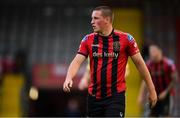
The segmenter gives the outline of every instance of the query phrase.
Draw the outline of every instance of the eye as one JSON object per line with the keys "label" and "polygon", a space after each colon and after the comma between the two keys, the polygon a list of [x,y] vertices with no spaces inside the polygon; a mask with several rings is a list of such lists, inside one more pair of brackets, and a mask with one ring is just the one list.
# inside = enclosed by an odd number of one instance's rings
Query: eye
{"label": "eye", "polygon": [[93,17],[92,19],[96,19],[95,20],[100,18],[96,17]]}
{"label": "eye", "polygon": [[100,19],[97,17],[93,18],[96,19]]}

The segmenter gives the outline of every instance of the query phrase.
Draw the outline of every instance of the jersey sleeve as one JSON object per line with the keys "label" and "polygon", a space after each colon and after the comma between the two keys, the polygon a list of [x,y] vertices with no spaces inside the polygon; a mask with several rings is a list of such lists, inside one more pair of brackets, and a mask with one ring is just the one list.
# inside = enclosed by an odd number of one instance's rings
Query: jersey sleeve
{"label": "jersey sleeve", "polygon": [[128,55],[131,56],[135,55],[135,54],[139,53],[139,49],[137,44],[134,38],[129,34],[127,35],[128,43]]}
{"label": "jersey sleeve", "polygon": [[83,56],[88,57],[88,52],[89,54],[88,49],[87,42],[88,36],[86,35],[82,40],[79,47],[78,52],[78,54],[85,55]]}

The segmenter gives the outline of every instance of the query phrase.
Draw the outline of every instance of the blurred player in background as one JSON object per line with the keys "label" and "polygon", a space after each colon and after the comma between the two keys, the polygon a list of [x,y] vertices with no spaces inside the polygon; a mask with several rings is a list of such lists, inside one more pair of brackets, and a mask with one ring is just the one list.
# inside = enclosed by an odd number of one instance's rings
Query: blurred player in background
{"label": "blurred player in background", "polygon": [[90,82],[90,70],[89,59],[88,57],[88,61],[85,72],[82,77],[78,85],[79,90],[83,91],[83,90],[87,89]]}
{"label": "blurred player in background", "polygon": [[70,64],[65,81],[63,85],[63,89],[65,92],[69,92],[73,84],[73,79],[77,73],[81,65],[89,55],[90,63],[90,71],[91,73],[90,84],[88,88],[88,114],[86,114],[90,117],[101,117],[105,116],[114,117],[125,117],[125,93],[126,89],[125,76],[125,70],[128,58],[130,56],[132,60],[141,74],[147,85],[149,92],[149,97],[150,103],[152,107],[156,104],[157,98],[156,92],[149,72],[147,68],[139,51],[138,47],[134,38],[130,34],[115,30],[112,25],[113,21],[113,13],[110,7],[105,6],[101,6],[95,8],[92,13],[92,17],[91,24],[93,28],[94,32],[85,36],[81,42],[78,53]]}
{"label": "blurred player in background", "polygon": [[[176,78],[177,80],[176,68],[174,62],[170,59],[164,56],[163,57],[162,50],[156,45],[151,45],[149,48],[150,59],[147,62],[147,66],[149,70],[152,77],[153,82],[155,86],[156,91],[158,96],[158,100],[156,106],[150,110],[146,109],[145,110],[145,116],[160,117],[166,116],[170,116],[172,114],[170,114],[172,107],[173,102],[172,100],[172,96],[174,96],[174,92],[173,88],[175,84]],[[142,81],[138,101],[142,106],[145,104],[146,95],[146,87],[144,81]],[[150,112],[147,112],[148,111]]]}

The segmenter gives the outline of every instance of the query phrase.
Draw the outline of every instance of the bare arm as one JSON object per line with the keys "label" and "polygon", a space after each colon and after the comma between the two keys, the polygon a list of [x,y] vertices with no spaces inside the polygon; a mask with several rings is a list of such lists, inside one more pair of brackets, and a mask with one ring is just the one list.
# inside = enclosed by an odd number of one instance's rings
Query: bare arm
{"label": "bare arm", "polygon": [[63,85],[63,90],[66,92],[70,92],[70,88],[71,88],[73,83],[73,79],[77,73],[81,65],[84,61],[86,58],[86,57],[80,54],[77,54],[71,63],[68,69],[67,75],[65,81]]}
{"label": "bare arm", "polygon": [[169,92],[170,94],[171,89],[174,87],[175,83],[177,80],[177,72],[174,72],[171,74],[172,80],[171,82],[165,91],[161,92],[159,96],[158,95],[159,100],[161,100],[165,99],[168,94]]}
{"label": "bare arm", "polygon": [[157,101],[157,97],[154,85],[151,78],[150,74],[142,57],[140,53],[138,53],[132,56],[131,57],[132,61],[133,61],[137,68],[144,80],[146,84],[149,91],[149,95],[150,93],[149,97],[150,101],[152,107],[155,106],[155,105]]}
{"label": "bare arm", "polygon": [[170,91],[174,86],[177,81],[177,72],[173,72],[171,75],[172,80],[170,84],[166,90],[168,94]]}

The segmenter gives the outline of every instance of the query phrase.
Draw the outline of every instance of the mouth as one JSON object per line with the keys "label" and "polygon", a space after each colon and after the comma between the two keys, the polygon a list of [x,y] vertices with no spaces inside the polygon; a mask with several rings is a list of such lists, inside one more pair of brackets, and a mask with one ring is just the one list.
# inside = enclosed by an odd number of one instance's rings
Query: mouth
{"label": "mouth", "polygon": [[93,26],[91,27],[94,29],[97,27]]}

